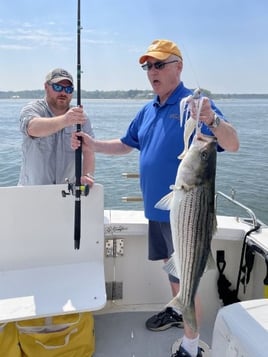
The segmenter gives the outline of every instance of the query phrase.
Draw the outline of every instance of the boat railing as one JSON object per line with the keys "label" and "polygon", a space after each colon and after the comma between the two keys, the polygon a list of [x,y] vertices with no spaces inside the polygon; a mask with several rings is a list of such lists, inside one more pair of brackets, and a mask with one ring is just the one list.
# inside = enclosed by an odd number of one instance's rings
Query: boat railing
{"label": "boat railing", "polygon": [[[243,221],[248,224],[253,225],[253,228],[257,228],[256,229],[260,227],[260,223],[257,219],[256,215],[255,214],[251,209],[234,199],[235,192],[236,191],[232,190],[231,197],[227,195],[220,191],[217,191],[215,195],[215,208],[217,212],[218,198],[220,196],[230,202],[234,205],[239,207],[246,211],[250,218],[251,219],[245,219],[244,217]],[[138,202],[143,200],[142,197],[138,196],[125,196],[120,199],[124,202]],[[122,173],[123,177],[128,179],[139,178],[139,174],[137,173]]]}
{"label": "boat railing", "polygon": [[137,173],[122,173],[122,176],[126,178],[138,178],[141,176]]}
{"label": "boat railing", "polygon": [[[139,202],[143,201],[143,200],[141,196],[123,196],[125,197],[121,197],[122,202]],[[140,177],[141,176],[137,173],[122,173],[122,175],[123,177],[128,179],[131,178],[131,179],[135,178],[135,179]]]}
{"label": "boat railing", "polygon": [[260,227],[260,223],[259,223],[255,214],[251,209],[234,199],[234,190],[232,190],[232,197],[229,196],[220,191],[217,191],[215,195],[215,208],[217,211],[218,197],[220,196],[224,198],[236,206],[240,207],[241,208],[247,212],[251,219],[243,219],[243,221],[251,225],[253,225],[254,228],[258,228]]}

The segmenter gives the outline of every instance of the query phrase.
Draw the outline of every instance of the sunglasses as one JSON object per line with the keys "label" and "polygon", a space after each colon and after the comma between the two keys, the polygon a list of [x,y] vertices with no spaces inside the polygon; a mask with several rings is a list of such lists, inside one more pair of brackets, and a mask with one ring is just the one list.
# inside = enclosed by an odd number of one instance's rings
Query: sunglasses
{"label": "sunglasses", "polygon": [[147,71],[152,69],[153,67],[158,70],[160,70],[164,69],[167,64],[169,64],[174,63],[179,61],[177,60],[171,60],[173,61],[165,62],[160,61],[153,63],[148,62],[140,67],[144,68],[142,69],[146,71]]}
{"label": "sunglasses", "polygon": [[55,92],[62,92],[64,90],[66,94],[70,94],[73,93],[74,89],[74,87],[70,85],[71,86],[64,86],[56,83],[52,83],[50,84]]}

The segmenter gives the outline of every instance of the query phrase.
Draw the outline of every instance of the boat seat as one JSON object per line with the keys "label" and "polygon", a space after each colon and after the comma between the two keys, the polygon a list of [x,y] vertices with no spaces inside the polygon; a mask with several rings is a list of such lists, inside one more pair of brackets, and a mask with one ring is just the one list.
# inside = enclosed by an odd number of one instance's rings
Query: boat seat
{"label": "boat seat", "polygon": [[96,183],[87,196],[81,196],[81,230],[80,249],[74,249],[74,206],[75,199],[73,195],[62,196],[62,191],[67,189],[67,185],[55,185],[12,187],[0,187],[0,222],[1,226],[0,247],[0,322],[11,321],[48,316],[87,311],[95,311],[104,307],[106,300],[103,255],[104,247],[103,200],[103,186]]}
{"label": "boat seat", "polygon": [[214,327],[212,342],[212,357],[267,357],[268,345],[268,299],[258,299],[254,300],[249,300],[227,306],[219,310]]}

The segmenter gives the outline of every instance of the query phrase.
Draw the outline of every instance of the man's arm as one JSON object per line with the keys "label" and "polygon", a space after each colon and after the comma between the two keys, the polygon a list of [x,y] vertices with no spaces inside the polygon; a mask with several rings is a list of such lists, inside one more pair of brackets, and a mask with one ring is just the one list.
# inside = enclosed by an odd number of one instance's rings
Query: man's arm
{"label": "man's arm", "polygon": [[81,144],[81,143],[78,137],[82,137],[82,150],[84,154],[87,151],[96,152],[105,154],[110,155],[122,155],[130,153],[133,149],[133,148],[123,143],[120,139],[104,140],[96,140],[87,134],[83,132],[76,132],[72,134],[71,146],[74,150],[78,148]]}
{"label": "man's arm", "polygon": [[74,125],[79,124],[83,125],[86,121],[86,117],[83,111],[83,108],[79,107],[71,107],[65,114],[53,117],[35,117],[30,120],[27,127],[27,131],[29,136],[36,137],[43,137],[51,135],[57,132],[66,127]]}
{"label": "man's arm", "polygon": [[83,154],[83,165],[81,182],[85,184],[90,184],[88,185],[92,186],[94,182],[95,162],[95,153],[92,151],[84,151]]}
{"label": "man's arm", "polygon": [[[218,143],[224,150],[234,152],[239,149],[239,141],[237,133],[233,126],[229,123],[223,120],[224,119],[219,119],[219,122],[215,128],[212,125],[215,119],[215,113],[211,107],[211,103],[208,97],[203,97],[202,100],[202,105],[199,116],[199,120],[206,124],[216,137],[218,141]],[[197,109],[195,105],[192,105],[191,110],[191,115],[195,120],[197,116]]]}

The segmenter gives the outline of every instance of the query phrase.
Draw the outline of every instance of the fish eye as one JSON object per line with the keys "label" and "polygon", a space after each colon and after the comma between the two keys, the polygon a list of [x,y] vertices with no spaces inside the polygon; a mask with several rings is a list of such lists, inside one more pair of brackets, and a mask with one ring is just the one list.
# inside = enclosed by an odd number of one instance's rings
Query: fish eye
{"label": "fish eye", "polygon": [[207,160],[208,156],[208,152],[206,151],[202,151],[201,154],[201,159],[203,160]]}

